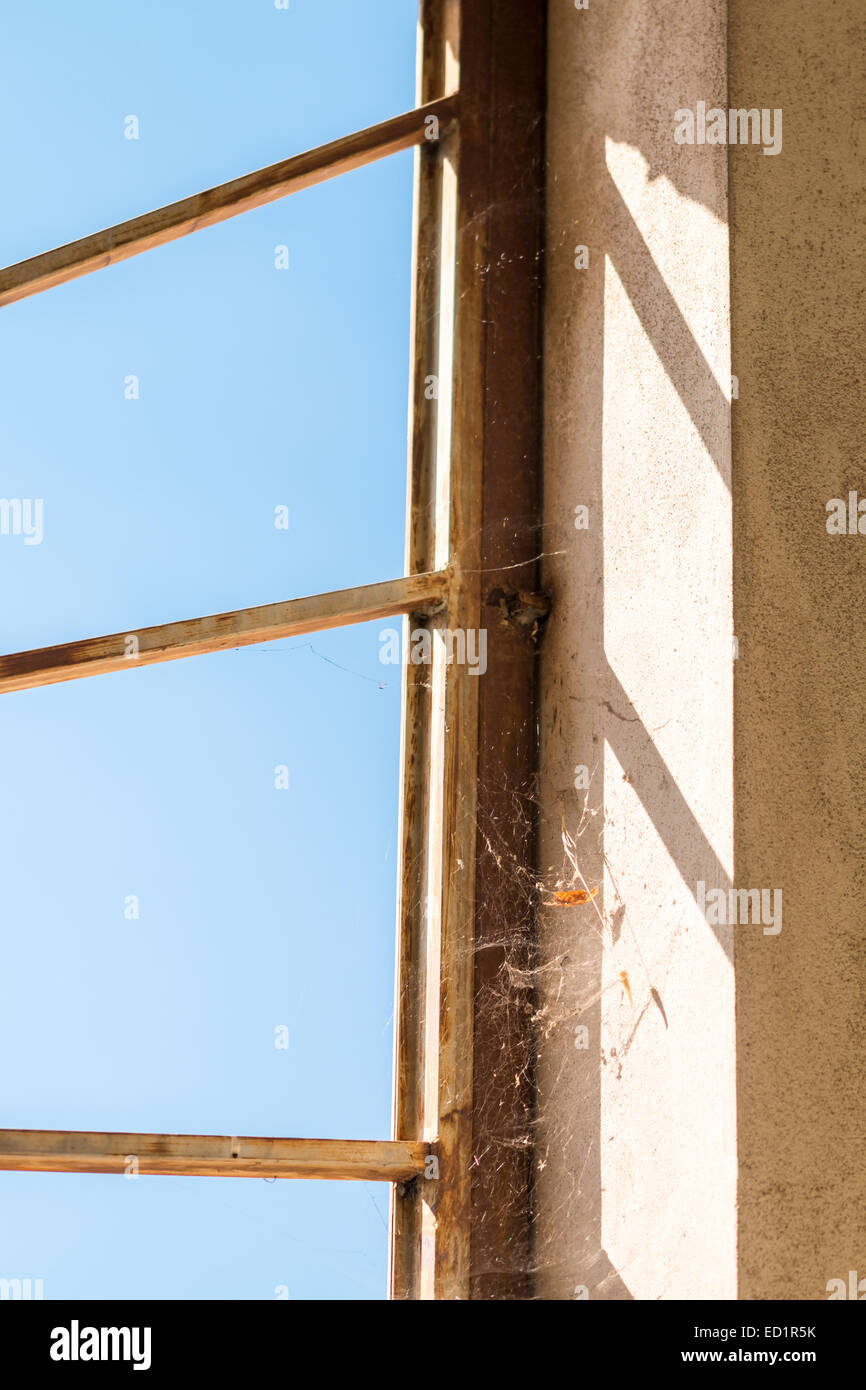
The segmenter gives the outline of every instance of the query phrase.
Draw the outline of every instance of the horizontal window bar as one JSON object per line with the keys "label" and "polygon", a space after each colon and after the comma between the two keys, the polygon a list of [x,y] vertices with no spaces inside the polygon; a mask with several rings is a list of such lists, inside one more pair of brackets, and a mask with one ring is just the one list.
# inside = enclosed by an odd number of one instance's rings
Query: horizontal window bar
{"label": "horizontal window bar", "polygon": [[445,570],[408,576],[364,586],[126,632],[0,656],[0,694],[182,658],[311,633],[407,613],[431,613],[447,599],[448,575]]}
{"label": "horizontal window bar", "polygon": [[0,1170],[95,1173],[139,1173],[143,1175],[225,1176],[406,1182],[423,1172],[430,1145],[420,1140],[384,1141],[247,1137],[0,1129]]}
{"label": "horizontal window bar", "polygon": [[452,94],[378,124],[81,239],[0,270],[0,306],[22,299],[283,197],[417,144],[434,128],[428,123],[433,116],[440,126],[449,124],[456,114],[456,98]]}

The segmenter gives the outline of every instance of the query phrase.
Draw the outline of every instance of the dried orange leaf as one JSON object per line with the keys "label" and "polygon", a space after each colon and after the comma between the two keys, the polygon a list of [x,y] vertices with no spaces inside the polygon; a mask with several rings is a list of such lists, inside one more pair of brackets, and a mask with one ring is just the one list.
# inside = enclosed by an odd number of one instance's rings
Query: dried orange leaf
{"label": "dried orange leaf", "polygon": [[561,905],[574,905],[584,903],[590,900],[596,896],[599,890],[597,888],[589,891],[583,889],[559,891],[554,893],[554,903]]}

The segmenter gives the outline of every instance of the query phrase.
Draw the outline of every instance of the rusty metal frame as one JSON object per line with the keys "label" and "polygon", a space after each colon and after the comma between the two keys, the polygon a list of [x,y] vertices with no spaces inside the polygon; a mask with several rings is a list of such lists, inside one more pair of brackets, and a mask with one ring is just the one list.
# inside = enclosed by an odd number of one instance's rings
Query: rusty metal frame
{"label": "rusty metal frame", "polygon": [[394,1138],[425,1137],[433,1146],[426,1176],[396,1187],[392,1200],[392,1298],[516,1299],[530,1294],[532,1086],[529,993],[513,987],[514,973],[532,958],[532,913],[527,911],[534,867],[535,643],[547,606],[537,593],[540,431],[540,329],[546,8],[508,0],[422,0],[417,102],[426,103],[459,92],[458,119],[437,145],[416,151],[416,250],[407,573],[450,567],[452,585],[447,612],[429,623],[435,640],[443,627],[486,630],[488,665],[484,678],[439,656],[431,672],[407,667],[403,736],[402,870],[398,941]]}
{"label": "rusty metal frame", "polygon": [[[416,147],[413,326],[406,576],[375,585],[0,657],[0,693],[392,615],[430,630],[432,666],[405,665],[396,996],[394,1133],[390,1141],[263,1139],[0,1130],[0,1169],[121,1172],[124,1151],[138,1155],[148,1172],[376,1179],[392,1183],[391,1296],[400,1299],[524,1298],[530,1295],[531,1241],[530,1151],[532,1123],[527,992],[510,988],[514,972],[532,958],[525,888],[533,867],[533,819],[535,642],[546,608],[537,591],[540,411],[539,367],[543,172],[544,8],[514,0],[420,0],[418,102],[412,112],[0,272],[0,307],[411,145]],[[486,632],[487,671],[451,660],[449,633]],[[489,1009],[492,992],[506,1006]]]}

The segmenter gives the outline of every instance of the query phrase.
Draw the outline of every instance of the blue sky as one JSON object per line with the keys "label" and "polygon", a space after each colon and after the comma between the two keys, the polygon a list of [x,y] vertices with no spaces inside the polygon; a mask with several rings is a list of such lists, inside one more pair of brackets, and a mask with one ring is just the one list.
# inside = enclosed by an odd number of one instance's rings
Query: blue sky
{"label": "blue sky", "polygon": [[[400,672],[378,663],[380,623],[6,696],[0,702],[2,752],[0,931],[0,1126],[388,1137],[390,1116]],[[11,651],[384,579],[403,571],[412,157],[407,153],[0,311],[0,496],[44,499],[43,543],[0,535],[0,650]],[[267,1],[126,5],[16,7],[5,20],[0,173],[10,196],[0,232],[0,263],[7,264],[277,160],[414,105],[414,0],[293,0],[287,13]],[[293,1298],[383,1298],[388,1190],[385,1185],[0,1173],[0,1276],[43,1278],[46,1297],[270,1298],[284,1284]],[[289,530],[274,529],[274,507],[289,507]],[[126,116],[139,117],[140,140],[124,139]],[[274,788],[276,766],[289,768],[289,790]],[[276,1026],[289,1028],[289,1050],[274,1048]],[[275,269],[275,247],[288,246],[289,269]],[[131,894],[140,900],[138,920],[123,915]],[[130,374],[139,378],[139,399],[124,397]]]}

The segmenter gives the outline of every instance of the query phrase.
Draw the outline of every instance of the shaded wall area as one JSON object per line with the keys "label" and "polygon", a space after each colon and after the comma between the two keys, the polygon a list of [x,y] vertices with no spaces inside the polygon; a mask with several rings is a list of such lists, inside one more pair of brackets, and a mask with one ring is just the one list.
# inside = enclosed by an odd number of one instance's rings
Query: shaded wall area
{"label": "shaded wall area", "polygon": [[736,866],[738,883],[783,889],[783,929],[767,942],[738,930],[736,939],[740,1298],[826,1299],[828,1280],[866,1273],[866,698],[866,535],[828,535],[826,503],[856,490],[866,497],[864,353],[866,349],[866,278],[863,223],[866,194],[866,7],[858,0],[816,6],[803,0],[778,0],[772,6],[729,0],[729,80],[732,105],[783,109],[782,154],[768,159],[742,147],[729,150],[733,367],[741,387],[733,411],[733,454],[735,625],[741,653],[735,669]]}

